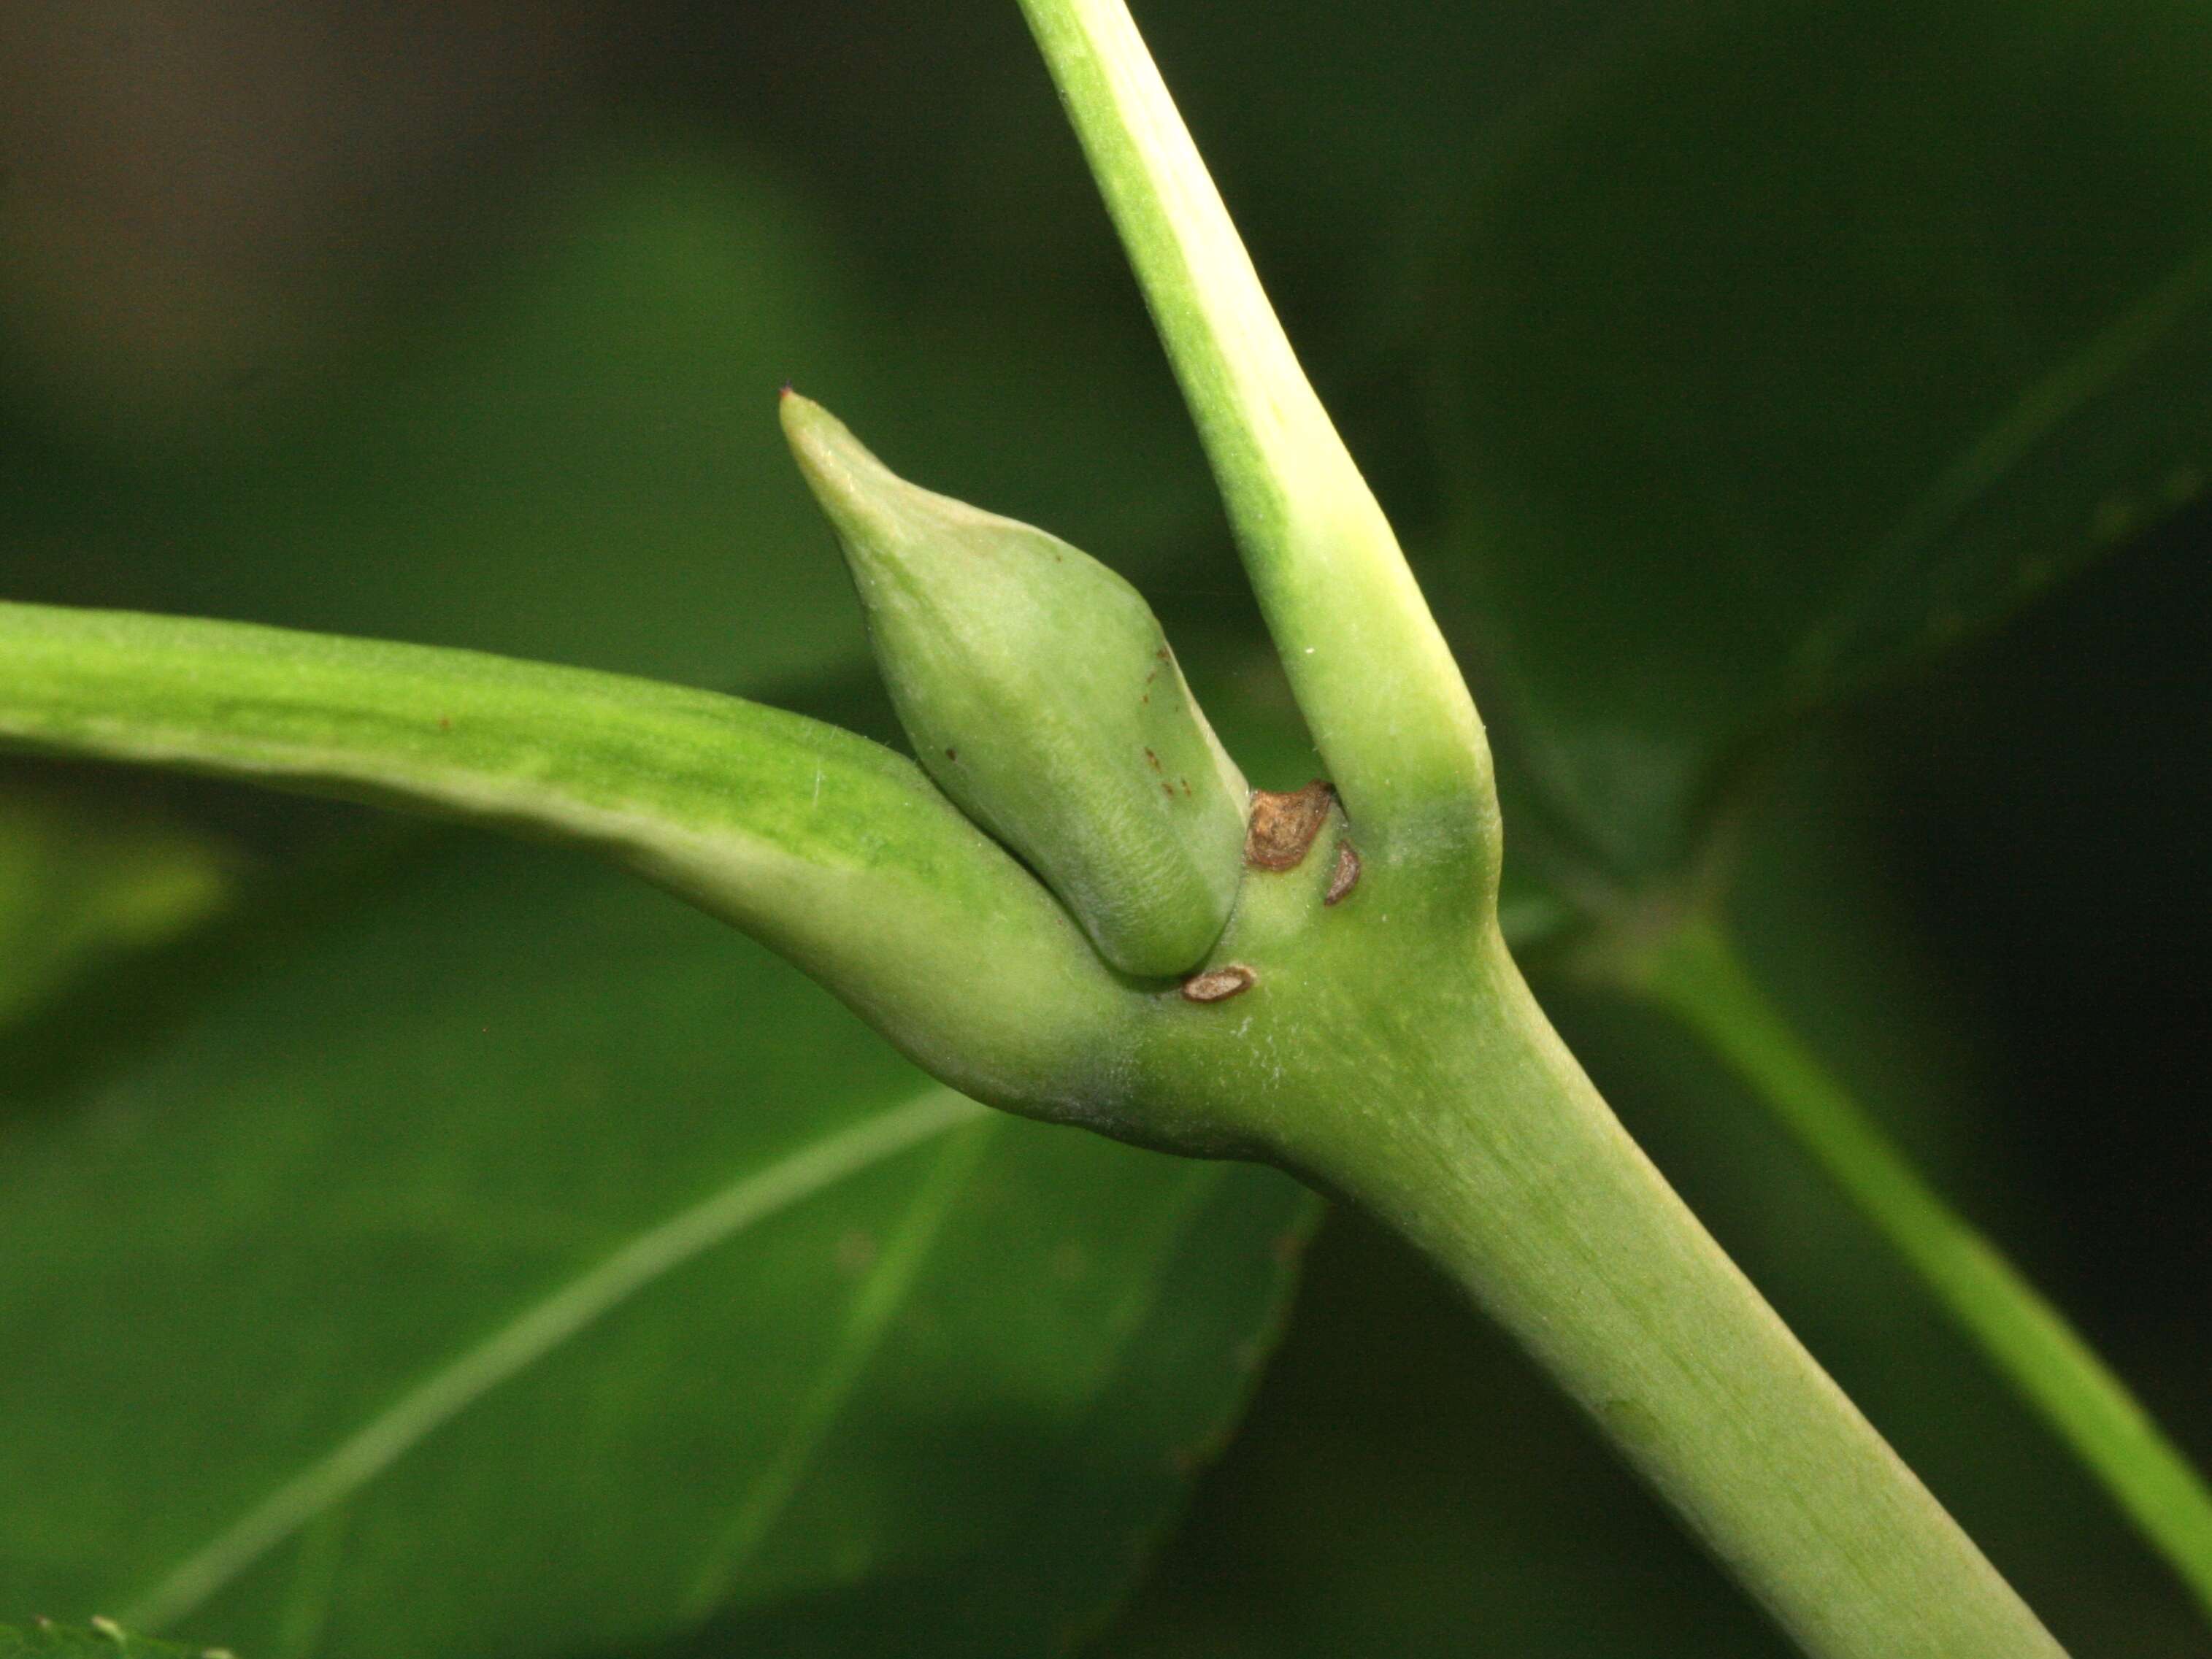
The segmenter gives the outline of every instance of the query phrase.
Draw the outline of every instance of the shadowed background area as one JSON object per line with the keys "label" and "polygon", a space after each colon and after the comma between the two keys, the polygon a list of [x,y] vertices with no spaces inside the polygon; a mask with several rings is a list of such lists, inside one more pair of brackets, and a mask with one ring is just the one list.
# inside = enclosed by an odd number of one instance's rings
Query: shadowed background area
{"label": "shadowed background area", "polygon": [[[1813,1348],[2075,1652],[2155,1659],[2208,1648],[2189,1597],[1760,1106],[1675,1024],[1572,973],[1577,939],[1719,869],[1747,959],[1801,1030],[1944,1192],[2060,1305],[2201,1467],[2212,1461],[2212,1149],[2202,1085],[2212,743],[2212,21],[2176,0],[2104,8],[1697,3],[1660,19],[1613,0],[1152,3],[1135,9],[1310,369],[1405,538],[1498,741],[1516,922],[1543,1000],[1631,1128]],[[17,3],[0,9],[0,599],[188,612],[505,652],[730,689],[887,732],[850,586],[776,429],[775,390],[795,382],[914,480],[1051,528],[1141,586],[1255,784],[1293,787],[1310,769],[1171,379],[1013,3]],[[1351,1216],[1323,1219],[1288,1292],[1309,1210],[1274,1178],[1078,1152],[1024,1125],[886,1170],[629,1322],[505,1413],[471,1410],[381,1491],[346,1497],[179,1627],[245,1654],[963,1654],[1776,1656],[1775,1638],[1524,1364],[1419,1263]],[[822,998],[702,922],[550,856],[192,781],[0,759],[0,1206],[49,1218],[0,1249],[0,1349],[53,1356],[3,1413],[26,1429],[0,1460],[0,1623],[115,1612],[291,1472],[450,1358],[484,1330],[641,1227],[912,1085]],[[114,1313],[63,1295],[149,1262],[144,1363],[105,1369]],[[543,1547],[503,1486],[551,1440]],[[186,1364],[207,1352],[263,1326],[252,1389]],[[241,1265],[292,1250],[291,1303],[259,1303]],[[481,1292],[418,1319],[415,1278]],[[206,1457],[250,1419],[238,1471]],[[93,1219],[125,1174],[149,1194]]]}

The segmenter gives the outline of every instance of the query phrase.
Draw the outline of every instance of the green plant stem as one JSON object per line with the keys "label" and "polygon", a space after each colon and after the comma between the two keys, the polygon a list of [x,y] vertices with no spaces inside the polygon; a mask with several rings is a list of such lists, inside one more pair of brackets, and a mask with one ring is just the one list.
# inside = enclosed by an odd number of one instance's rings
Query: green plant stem
{"label": "green plant stem", "polygon": [[1528,1351],[1722,1563],[1808,1652],[1825,1659],[2035,1659],[2061,1651],[2030,1611],[1765,1303],[1626,1133],[1549,1024],[1495,931],[1462,931],[1443,902],[1425,903],[1418,875],[1385,871],[1335,908],[1317,903],[1329,860],[1316,857],[1298,871],[1249,884],[1222,953],[1255,969],[1252,989],[1213,1008],[1162,1009],[1144,1064],[1152,1092],[1206,1091],[1210,1119],[1243,1117],[1275,1160],[1366,1209],[1429,1255]]}
{"label": "green plant stem", "polygon": [[591,848],[761,939],[821,981],[933,1073],[988,1103],[1047,1113],[1085,1093],[1101,1032],[1122,1015],[1127,995],[1060,907],[1011,855],[953,808],[911,762],[841,728],[724,696],[622,677],[453,650],[344,639],[229,623],[0,603],[0,746],[168,766],[302,792],[414,810]]}
{"label": "green plant stem", "polygon": [[1250,577],[1304,714],[1337,787],[1378,851],[1449,855],[1476,848],[1494,880],[1494,805],[1486,738],[1471,698],[1380,507],[1299,366],[1227,212],[1121,0],[1021,0],[1142,288],[1206,447]]}
{"label": "green plant stem", "polygon": [[1149,1099],[1203,1097],[1188,1117],[1223,1127],[1222,1147],[1257,1151],[1359,1202],[1428,1251],[1534,1353],[1801,1645],[1823,1659],[2023,1659],[2060,1651],[2047,1632],[1778,1320],[1625,1134],[1531,1000],[1494,928],[1500,844],[1487,744],[1476,710],[1381,512],[1299,368],[1224,208],[1121,0],[1021,0],[1181,380],[1299,706],[1337,785],[1365,872],[1353,900],[1330,911],[1310,888],[1333,865],[1278,887],[1251,877],[1214,960],[1242,976],[1239,999],[1209,1009],[1160,1011],[1147,1024]]}
{"label": "green plant stem", "polygon": [[2145,1540],[2167,1561],[2208,1614],[2212,1614],[2212,1489],[2064,1317],[1983,1237],[1951,1211],[1802,1041],[1753,978],[1718,924],[1698,920],[1646,960],[1636,981],[1645,994],[1674,1012],[1740,1075],[1929,1286],[1943,1307],[2102,1484]]}
{"label": "green plant stem", "polygon": [[1398,1121],[1399,1131],[1338,1160],[1358,1180],[1359,1199],[1444,1264],[1551,1373],[1714,1555],[1808,1653],[1835,1659],[2027,1659],[2062,1651],[2029,1609],[1775,1315],[1622,1129],[1500,951],[1489,988],[1495,1014],[1462,1056],[1462,1076]]}

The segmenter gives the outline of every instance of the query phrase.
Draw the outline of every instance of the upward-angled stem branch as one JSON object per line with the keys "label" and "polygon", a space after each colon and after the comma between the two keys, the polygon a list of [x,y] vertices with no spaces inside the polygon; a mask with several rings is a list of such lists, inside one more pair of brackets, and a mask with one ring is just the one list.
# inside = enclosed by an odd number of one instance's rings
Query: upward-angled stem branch
{"label": "upward-angled stem branch", "polygon": [[1048,1109],[1087,1090],[1085,1072],[1127,996],[1055,902],[1013,859],[952,807],[911,762],[842,729],[730,697],[637,679],[452,650],[342,639],[233,623],[0,603],[0,746],[161,764],[325,795],[415,809],[591,847],[762,939],[838,993],[929,1069],[981,1098],[1023,1110]]}
{"label": "upward-angled stem branch", "polygon": [[1493,802],[1485,735],[1472,701],[1382,513],[1298,364],[1217,191],[1121,0],[1021,0],[1151,307],[1210,458],[1249,572],[1316,744],[1370,849],[1381,856],[1477,847],[1487,864],[1494,855]]}
{"label": "upward-angled stem branch", "polygon": [[[1217,955],[1231,963],[1236,1014],[1161,1009],[1146,1023],[1153,1094],[1208,1096],[1204,1116],[1243,1130],[1225,1144],[1253,1147],[1364,1205],[1437,1261],[1528,1349],[1794,1638],[1822,1659],[2024,1659],[2060,1652],[2048,1633],[1760,1299],[1622,1131],[1530,998],[1494,928],[1498,842],[1487,751],[1474,705],[1378,507],[1304,377],[1122,0],[1022,0],[1182,380],[1299,704],[1344,799],[1335,860],[1247,882]],[[1347,851],[1368,872],[1350,904],[1330,877]]]}

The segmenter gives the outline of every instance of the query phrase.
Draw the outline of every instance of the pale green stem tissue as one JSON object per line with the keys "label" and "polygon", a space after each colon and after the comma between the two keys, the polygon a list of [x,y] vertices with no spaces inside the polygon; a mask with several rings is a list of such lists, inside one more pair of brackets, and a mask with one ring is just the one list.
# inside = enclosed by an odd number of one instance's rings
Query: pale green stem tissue
{"label": "pale green stem tissue", "polygon": [[1378,504],[1301,369],[1211,179],[1121,0],[1023,0],[1023,5],[1146,297],[1206,449],[1248,570],[1310,732],[1353,817],[1366,825],[1365,854],[1474,866],[1496,842],[1487,745],[1475,708]]}

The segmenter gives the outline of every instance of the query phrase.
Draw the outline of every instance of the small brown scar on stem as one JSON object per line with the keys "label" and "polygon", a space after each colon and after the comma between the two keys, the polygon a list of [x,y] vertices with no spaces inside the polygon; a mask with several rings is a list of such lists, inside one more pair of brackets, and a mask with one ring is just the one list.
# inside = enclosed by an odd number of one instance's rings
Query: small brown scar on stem
{"label": "small brown scar on stem", "polygon": [[1164,793],[1170,799],[1174,799],[1175,793],[1173,785],[1163,780],[1161,785]]}
{"label": "small brown scar on stem", "polygon": [[1335,795],[1331,785],[1316,779],[1298,791],[1285,793],[1257,789],[1253,794],[1244,855],[1249,866],[1280,872],[1299,866],[1326,822]]}
{"label": "small brown scar on stem", "polygon": [[1324,906],[1334,906],[1350,895],[1358,883],[1361,872],[1361,861],[1349,838],[1339,842],[1335,865],[1324,895]]}
{"label": "small brown scar on stem", "polygon": [[1161,763],[1156,753],[1148,747],[1143,750],[1148,763],[1155,772],[1162,770]]}
{"label": "small brown scar on stem", "polygon": [[957,761],[957,748],[948,747],[945,752],[948,761]]}
{"label": "small brown scar on stem", "polygon": [[1183,981],[1180,990],[1184,999],[1194,1003],[1204,1004],[1222,1001],[1249,989],[1257,981],[1254,969],[1241,964],[1230,964],[1194,975]]}
{"label": "small brown scar on stem", "polygon": [[438,719],[438,726],[441,731],[450,731],[452,727],[451,717],[442,716]]}

